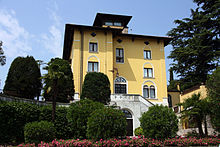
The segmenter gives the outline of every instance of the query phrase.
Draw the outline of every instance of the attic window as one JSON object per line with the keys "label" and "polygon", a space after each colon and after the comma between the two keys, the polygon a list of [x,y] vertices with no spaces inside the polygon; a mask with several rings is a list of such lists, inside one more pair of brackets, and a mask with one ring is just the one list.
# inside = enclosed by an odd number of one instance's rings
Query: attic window
{"label": "attic window", "polygon": [[122,23],[120,22],[114,22],[109,21],[105,22],[105,25],[110,26],[122,26]]}
{"label": "attic window", "polygon": [[122,26],[122,23],[120,22],[114,22],[114,26]]}
{"label": "attic window", "polygon": [[113,26],[113,22],[105,22],[105,25],[109,26]]}

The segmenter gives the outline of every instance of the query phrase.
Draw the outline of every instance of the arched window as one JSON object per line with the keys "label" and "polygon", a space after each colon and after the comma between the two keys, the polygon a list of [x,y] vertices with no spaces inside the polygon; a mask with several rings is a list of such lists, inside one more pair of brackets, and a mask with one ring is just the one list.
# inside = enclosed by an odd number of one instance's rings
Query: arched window
{"label": "arched window", "polygon": [[152,84],[150,87],[150,98],[155,98],[155,88]]}
{"label": "arched window", "polygon": [[143,97],[148,98],[156,98],[156,94],[155,87],[154,85],[149,85],[151,86],[147,85],[147,82],[146,85],[143,86]]}
{"label": "arched window", "polygon": [[147,85],[144,85],[143,90],[143,95],[145,98],[149,98],[149,89]]}
{"label": "arched window", "polygon": [[122,111],[124,114],[126,118],[132,118],[132,115],[128,110],[122,109]]}
{"label": "arched window", "polygon": [[121,77],[117,77],[115,80],[115,93],[118,94],[126,94],[127,92],[127,82],[125,78]]}

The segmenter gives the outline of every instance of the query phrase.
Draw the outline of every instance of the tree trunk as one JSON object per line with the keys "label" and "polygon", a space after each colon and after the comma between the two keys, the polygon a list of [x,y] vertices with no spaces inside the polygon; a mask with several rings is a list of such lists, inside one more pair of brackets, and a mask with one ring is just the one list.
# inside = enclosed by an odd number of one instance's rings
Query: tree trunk
{"label": "tree trunk", "polygon": [[204,118],[204,123],[205,131],[205,135],[208,136],[207,121],[206,116]]}
{"label": "tree trunk", "polygon": [[53,91],[52,104],[52,122],[56,121],[55,120],[56,105],[56,101],[57,93],[58,93],[57,90],[57,80],[56,78],[53,82]]}
{"label": "tree trunk", "polygon": [[199,119],[197,119],[197,124],[200,136],[203,137],[204,135],[202,127],[202,121]]}

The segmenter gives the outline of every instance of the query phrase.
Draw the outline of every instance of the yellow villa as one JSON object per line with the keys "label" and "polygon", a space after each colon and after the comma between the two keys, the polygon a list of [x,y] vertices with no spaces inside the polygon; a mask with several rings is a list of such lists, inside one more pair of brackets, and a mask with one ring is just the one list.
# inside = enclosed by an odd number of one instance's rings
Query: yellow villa
{"label": "yellow villa", "polygon": [[138,118],[140,117],[143,112],[148,110],[149,107],[155,104],[159,104],[168,105],[167,98],[167,87],[165,63],[164,47],[168,44],[171,38],[167,37],[133,34],[128,34],[128,24],[132,17],[133,16],[118,15],[99,13],[97,13],[93,25],[89,26],[72,24],[66,24],[65,29],[63,56],[64,59],[69,61],[74,75],[75,95],[75,99],[79,99],[82,88],[83,81],[85,76],[88,72],[101,72],[107,75],[109,79],[111,88],[111,104],[115,104],[121,107],[125,113],[129,114],[128,119],[130,122],[133,130],[140,125]]}

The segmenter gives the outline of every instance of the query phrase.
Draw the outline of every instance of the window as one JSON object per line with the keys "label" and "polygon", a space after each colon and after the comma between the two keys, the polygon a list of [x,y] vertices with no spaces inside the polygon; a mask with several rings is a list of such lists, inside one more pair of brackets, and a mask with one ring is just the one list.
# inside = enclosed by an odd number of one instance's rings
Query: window
{"label": "window", "polygon": [[151,51],[149,50],[144,50],[144,59],[151,59]]}
{"label": "window", "polygon": [[113,26],[113,22],[105,22],[105,25],[109,26]]}
{"label": "window", "polygon": [[97,52],[98,50],[98,44],[96,43],[90,42],[89,45],[89,52]]}
{"label": "window", "polygon": [[122,26],[122,23],[120,22],[114,22],[114,26]]}
{"label": "window", "polygon": [[150,87],[150,98],[155,98],[155,88],[152,84]]}
{"label": "window", "polygon": [[152,78],[153,76],[153,69],[151,68],[144,68],[144,77]]}
{"label": "window", "polygon": [[98,72],[98,62],[88,62],[88,72]]}
{"label": "window", "polygon": [[124,63],[124,53],[123,48],[116,48],[116,62],[120,63]]}
{"label": "window", "polygon": [[117,77],[115,81],[115,93],[118,94],[126,94],[127,93],[127,89],[126,80],[125,79],[121,77]]}
{"label": "window", "polygon": [[149,98],[149,89],[147,85],[144,85],[143,90],[143,95],[145,98]]}
{"label": "window", "polygon": [[152,84],[149,88],[147,85],[144,85],[143,88],[143,96],[146,98],[155,98],[155,88]]}

